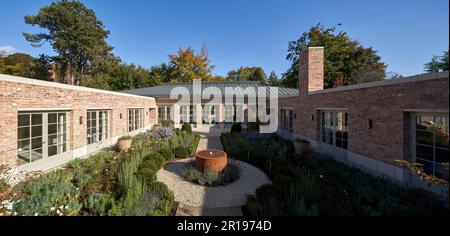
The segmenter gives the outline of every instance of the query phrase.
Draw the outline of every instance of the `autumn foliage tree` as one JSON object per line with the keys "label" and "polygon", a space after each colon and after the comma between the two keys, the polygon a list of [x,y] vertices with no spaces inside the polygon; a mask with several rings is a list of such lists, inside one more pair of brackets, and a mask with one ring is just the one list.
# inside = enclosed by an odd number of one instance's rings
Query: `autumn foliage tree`
{"label": "autumn foliage tree", "polygon": [[179,48],[177,55],[169,55],[169,68],[170,72],[171,82],[190,82],[194,80],[194,79],[209,80],[212,78],[212,70],[215,68],[210,63],[208,56],[207,47],[203,46],[198,54],[189,47],[186,49]]}

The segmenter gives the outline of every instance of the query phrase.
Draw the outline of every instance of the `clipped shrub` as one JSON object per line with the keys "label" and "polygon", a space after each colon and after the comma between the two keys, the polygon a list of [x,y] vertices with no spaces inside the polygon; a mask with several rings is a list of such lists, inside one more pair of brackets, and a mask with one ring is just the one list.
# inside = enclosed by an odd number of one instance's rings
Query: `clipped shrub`
{"label": "clipped shrub", "polygon": [[170,120],[163,120],[161,124],[163,127],[173,129],[174,127],[174,122]]}
{"label": "clipped shrub", "polygon": [[247,197],[246,204],[248,211],[248,212],[250,215],[251,216],[264,216],[264,212],[262,204],[260,203],[254,195],[248,195]]}
{"label": "clipped shrub", "polygon": [[276,194],[276,190],[273,186],[272,184],[266,184],[264,185],[263,185],[257,189],[256,188],[255,194],[256,192],[256,198],[260,201],[268,201],[271,199],[275,198]]}
{"label": "clipped shrub", "polygon": [[190,154],[188,149],[184,147],[180,146],[175,149],[175,157],[178,158],[185,158],[189,157]]}
{"label": "clipped shrub", "polygon": [[190,145],[189,146],[189,150],[188,150],[191,155],[194,155],[196,151],[201,137],[199,136],[201,135],[195,134],[193,139]]}
{"label": "clipped shrub", "polygon": [[279,175],[273,179],[272,184],[276,191],[279,196],[282,195],[288,191],[294,182],[294,179],[291,177],[286,176],[282,175]]}
{"label": "clipped shrub", "polygon": [[148,162],[153,164],[156,168],[155,170],[159,170],[160,169],[164,166],[165,160],[163,156],[159,153],[155,152],[150,154],[146,156],[145,155],[144,162]]}
{"label": "clipped shrub", "polygon": [[[137,173],[137,174],[147,185],[155,181],[156,181],[156,172],[154,169],[146,167],[142,168],[140,168]],[[153,167],[153,164],[149,164],[152,165]]]}
{"label": "clipped shrub", "polygon": [[167,161],[169,161],[174,158],[174,154],[173,154],[172,150],[171,150],[168,148],[162,148],[159,152],[163,158]]}
{"label": "clipped shrub", "polygon": [[189,123],[185,123],[182,125],[182,129],[181,130],[190,133],[188,134],[192,133],[192,127]]}
{"label": "clipped shrub", "polygon": [[131,140],[134,138],[132,136],[126,135],[127,136],[123,136],[118,139],[118,141],[125,140]]}
{"label": "clipped shrub", "polygon": [[274,177],[281,175],[287,176],[293,178],[295,178],[295,174],[293,170],[288,167],[280,167],[276,169],[275,170],[273,176],[276,176]]}
{"label": "clipped shrub", "polygon": [[231,128],[230,133],[241,133],[242,131],[242,127],[241,123],[234,123]]}

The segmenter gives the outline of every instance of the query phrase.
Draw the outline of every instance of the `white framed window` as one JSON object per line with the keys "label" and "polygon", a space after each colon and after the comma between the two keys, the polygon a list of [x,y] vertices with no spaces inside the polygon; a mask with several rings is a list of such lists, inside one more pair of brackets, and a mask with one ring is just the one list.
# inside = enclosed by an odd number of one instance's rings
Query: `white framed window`
{"label": "white framed window", "polygon": [[449,118],[448,114],[417,113],[413,115],[413,146],[412,144],[413,161],[416,163],[422,164],[425,171],[439,178],[448,179],[449,172],[444,164],[449,162]]}
{"label": "white framed window", "polygon": [[89,110],[87,113],[87,144],[91,144],[103,141],[109,138],[109,111],[107,110]]}
{"label": "white framed window", "polygon": [[52,157],[68,151],[68,126],[69,112],[61,111],[50,111],[52,112],[43,111],[41,112],[18,112],[18,139],[17,150],[19,163],[20,162],[30,163],[47,157]]}
{"label": "white framed window", "polygon": [[128,132],[131,132],[137,130],[142,129],[144,125],[144,109],[128,109]]}
{"label": "white framed window", "polygon": [[158,123],[160,124],[165,120],[172,120],[171,117],[171,112],[172,106],[164,105],[158,107]]}
{"label": "white framed window", "polygon": [[225,105],[224,108],[224,113],[225,123],[233,123],[235,119],[235,106],[233,105]]}
{"label": "white framed window", "polygon": [[321,138],[321,142],[347,150],[348,148],[348,113],[341,111],[321,111],[321,121],[320,126]]}
{"label": "white framed window", "polygon": [[180,124],[187,123],[191,124],[196,123],[194,117],[195,112],[194,107],[193,105],[184,105],[180,106]]}
{"label": "white framed window", "polygon": [[216,105],[204,105],[202,110],[203,124],[215,124],[215,123],[217,119],[216,114],[217,116],[216,109],[217,109]]}
{"label": "white framed window", "polygon": [[293,132],[293,110],[291,109],[280,109],[281,115],[280,120],[281,118],[281,129],[288,132]]}

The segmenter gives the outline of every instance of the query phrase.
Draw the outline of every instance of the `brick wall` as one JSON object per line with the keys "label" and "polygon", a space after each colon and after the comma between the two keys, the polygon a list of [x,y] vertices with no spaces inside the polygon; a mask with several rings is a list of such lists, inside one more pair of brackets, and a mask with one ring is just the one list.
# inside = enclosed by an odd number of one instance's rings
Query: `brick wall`
{"label": "brick wall", "polygon": [[[110,132],[109,137],[117,137],[127,134],[128,115],[127,108],[144,108],[144,127],[148,127],[156,122],[156,104],[154,99],[118,93],[60,84],[4,75],[0,75],[0,164],[5,164],[15,165],[17,158],[17,132],[18,112],[22,110],[40,110],[59,109],[64,110],[69,109],[70,114],[69,119],[69,147],[71,151],[86,146],[87,142],[86,138],[87,112],[88,109],[106,109],[110,110]],[[80,125],[80,117],[84,121]]]}
{"label": "brick wall", "polygon": [[[409,135],[409,114],[414,111],[441,112],[448,114],[449,104],[449,85],[448,72],[418,76],[391,81],[383,81],[332,89],[322,90],[323,86],[323,48],[313,48],[302,53],[300,67],[299,96],[279,100],[280,109],[284,107],[293,108],[295,115],[294,122],[294,136],[306,138],[314,142],[320,138],[319,118],[319,109],[344,109],[349,115],[349,138],[348,151],[366,157],[388,163],[392,163],[395,159],[409,158],[409,145],[408,141]],[[368,129],[367,124],[369,119],[373,120],[373,129]]]}

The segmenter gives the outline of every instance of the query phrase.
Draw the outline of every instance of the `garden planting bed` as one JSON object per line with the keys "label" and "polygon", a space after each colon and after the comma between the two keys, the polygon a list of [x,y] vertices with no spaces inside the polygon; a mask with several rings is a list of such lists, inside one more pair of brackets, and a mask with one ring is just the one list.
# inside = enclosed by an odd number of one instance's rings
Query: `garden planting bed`
{"label": "garden planting bed", "polygon": [[176,210],[173,194],[164,183],[156,181],[156,173],[169,161],[174,159],[176,154],[180,157],[188,157],[195,151],[198,144],[199,136],[186,130],[175,131],[169,128],[162,127],[155,131],[144,133],[133,137],[131,150],[126,153],[122,153],[111,151],[104,151],[84,159],[78,159],[69,163],[63,168],[28,178],[20,183],[14,186],[7,200],[0,205],[0,215],[37,216],[152,216],[173,215]]}
{"label": "garden planting bed", "polygon": [[272,182],[262,186],[256,190],[256,194],[248,197],[244,213],[253,216],[281,216],[285,215],[302,216],[320,215],[335,216],[347,216],[351,215],[366,216],[390,215],[399,216],[420,215],[449,215],[448,209],[444,208],[435,195],[423,189],[409,188],[402,187],[382,178],[372,176],[359,170],[334,161],[329,157],[315,153],[299,158],[294,152],[292,142],[281,139],[273,135],[249,134],[243,134],[237,132],[230,134],[223,134],[221,138],[225,150],[230,156],[249,163],[261,169],[271,178]]}

